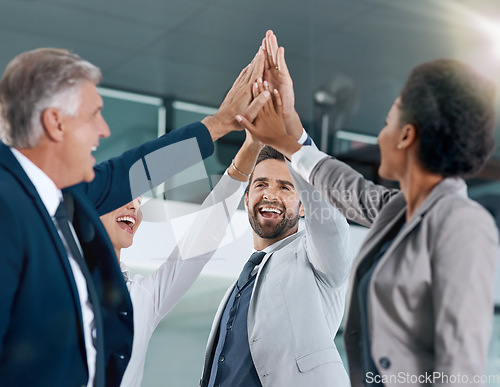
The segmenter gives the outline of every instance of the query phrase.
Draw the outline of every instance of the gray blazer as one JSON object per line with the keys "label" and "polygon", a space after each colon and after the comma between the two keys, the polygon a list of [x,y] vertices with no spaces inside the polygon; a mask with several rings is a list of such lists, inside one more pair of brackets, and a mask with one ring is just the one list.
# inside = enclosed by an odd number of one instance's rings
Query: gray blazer
{"label": "gray blazer", "polygon": [[[349,380],[334,342],[334,338],[343,316],[348,277],[352,260],[347,221],[334,207],[324,201],[318,191],[315,196],[312,186],[291,170],[293,179],[306,211],[305,229],[286,239],[272,252],[267,254],[260,265],[250,302],[247,322],[249,343],[253,361],[263,387],[270,386],[302,387],[307,386],[349,386]],[[207,386],[221,317],[234,284],[226,294],[217,311],[209,337],[201,386]]]}
{"label": "gray blazer", "polygon": [[[480,385],[473,376],[485,374],[493,313],[493,294],[495,266],[499,251],[498,231],[492,218],[486,210],[467,197],[466,184],[462,179],[447,178],[437,185],[409,222],[403,228],[379,262],[369,284],[368,315],[372,356],[386,386],[421,385],[429,381],[437,385],[446,385],[450,380],[436,375],[463,376],[459,381],[468,386]],[[312,184],[350,219],[371,228],[355,260],[350,278],[347,319],[344,333],[352,386],[361,386],[363,381],[360,347],[360,323],[357,290],[360,273],[367,269],[368,260],[380,247],[386,237],[405,220],[406,203],[401,192],[374,185],[348,166],[338,160],[327,158],[320,161],[313,170],[310,177]],[[437,379],[422,379],[435,374]]]}

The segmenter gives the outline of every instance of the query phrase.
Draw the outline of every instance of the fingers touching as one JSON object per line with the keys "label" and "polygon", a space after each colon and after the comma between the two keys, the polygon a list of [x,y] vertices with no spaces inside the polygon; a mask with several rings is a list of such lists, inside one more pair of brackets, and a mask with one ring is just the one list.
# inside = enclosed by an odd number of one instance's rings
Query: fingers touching
{"label": "fingers touching", "polygon": [[274,31],[268,30],[266,34],[265,43],[266,41],[266,56],[269,63],[270,69],[279,69],[278,58],[278,46],[277,39],[273,32]]}
{"label": "fingers touching", "polygon": [[271,95],[269,91],[264,91],[258,95],[251,103],[248,108],[244,113],[243,115],[249,119],[250,121],[254,121],[257,116],[257,115],[270,98]]}
{"label": "fingers touching", "polygon": [[271,144],[282,136],[286,134],[282,113],[282,104],[281,97],[278,90],[274,90],[271,97],[269,90],[264,90],[252,103],[247,111],[244,115],[237,115],[236,119],[243,127],[247,129],[256,137],[260,140],[266,143]]}

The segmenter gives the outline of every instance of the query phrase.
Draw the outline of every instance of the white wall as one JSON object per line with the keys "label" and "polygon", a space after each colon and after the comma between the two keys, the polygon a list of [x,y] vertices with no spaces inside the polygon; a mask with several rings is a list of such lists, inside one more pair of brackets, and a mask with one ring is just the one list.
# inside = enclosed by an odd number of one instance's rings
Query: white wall
{"label": "white wall", "polygon": [[[168,256],[176,244],[176,240],[182,235],[190,223],[192,216],[200,206],[198,205],[173,201],[154,201],[155,208],[147,208],[147,202],[143,209],[149,214],[154,213],[154,215],[145,217],[156,221],[144,221],[137,232],[133,246],[122,252],[122,260],[134,270],[149,270],[156,269]],[[246,212],[239,209],[234,216],[225,238],[222,242],[220,247],[212,259],[203,270],[202,275],[208,275],[236,279],[240,273],[241,269],[251,253],[253,245],[251,230]],[[364,227],[350,226],[352,244],[357,252],[368,230]],[[495,289],[495,304],[500,306],[500,253],[497,265]]]}
{"label": "white wall", "polygon": [[[122,260],[133,269],[143,270],[148,269],[156,269],[168,256],[188,226],[194,213],[201,206],[193,204],[170,201],[162,202],[158,201],[154,210],[156,215],[155,222],[143,221],[135,236],[134,244],[129,248],[122,251]],[[215,255],[203,270],[202,274],[222,277],[237,278],[244,264],[251,254],[253,245],[252,233],[247,214],[244,210],[238,210],[235,214],[229,227],[225,237]],[[351,226],[352,243],[357,251],[367,231],[365,227]],[[164,207],[158,207],[161,202]],[[157,215],[163,212],[164,216]]]}

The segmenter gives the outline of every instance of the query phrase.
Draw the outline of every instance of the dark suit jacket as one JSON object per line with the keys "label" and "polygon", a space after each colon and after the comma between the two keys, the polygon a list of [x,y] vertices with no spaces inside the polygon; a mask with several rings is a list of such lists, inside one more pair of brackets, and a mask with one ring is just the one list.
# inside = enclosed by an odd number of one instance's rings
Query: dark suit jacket
{"label": "dark suit jacket", "polygon": [[[35,188],[8,147],[0,142],[0,201],[3,205],[0,217],[0,384],[7,386],[81,386],[87,384],[88,377],[80,307],[76,287],[65,249],[55,226]],[[167,134],[95,167],[96,177],[91,183],[83,183],[63,190],[74,196],[75,214],[73,222],[98,293],[103,320],[104,356],[106,371],[106,386],[118,386],[130,357],[133,334],[132,305],[111,243],[98,217],[129,202],[137,192],[131,191],[129,171],[143,161],[152,153],[159,154],[170,144],[187,139],[192,143],[197,140],[203,159],[214,151],[209,131],[199,122]],[[152,167],[145,174],[156,184],[201,159],[199,154],[184,154],[183,160],[165,160],[164,173]]]}

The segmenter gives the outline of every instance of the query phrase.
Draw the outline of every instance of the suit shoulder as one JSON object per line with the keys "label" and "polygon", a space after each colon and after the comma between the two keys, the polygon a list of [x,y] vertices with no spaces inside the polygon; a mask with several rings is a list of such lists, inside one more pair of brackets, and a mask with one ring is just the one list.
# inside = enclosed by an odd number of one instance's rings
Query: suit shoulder
{"label": "suit shoulder", "polygon": [[24,189],[18,181],[12,174],[11,172],[4,169],[5,168],[0,167],[0,200],[3,200],[7,205],[11,205],[26,196],[27,198],[27,195]]}
{"label": "suit shoulder", "polygon": [[495,224],[494,220],[491,214],[480,204],[467,196],[464,196],[456,194],[450,194],[443,197],[435,207],[434,214],[444,219],[449,219],[465,217],[469,217],[473,220]]}
{"label": "suit shoulder", "polygon": [[494,244],[498,244],[498,240],[499,232],[495,221],[492,215],[480,204],[466,196],[451,194],[441,199],[430,212],[429,223],[433,225],[433,229],[439,234],[445,235],[447,239],[466,233],[470,239],[472,235],[476,235],[484,241],[488,241]]}

